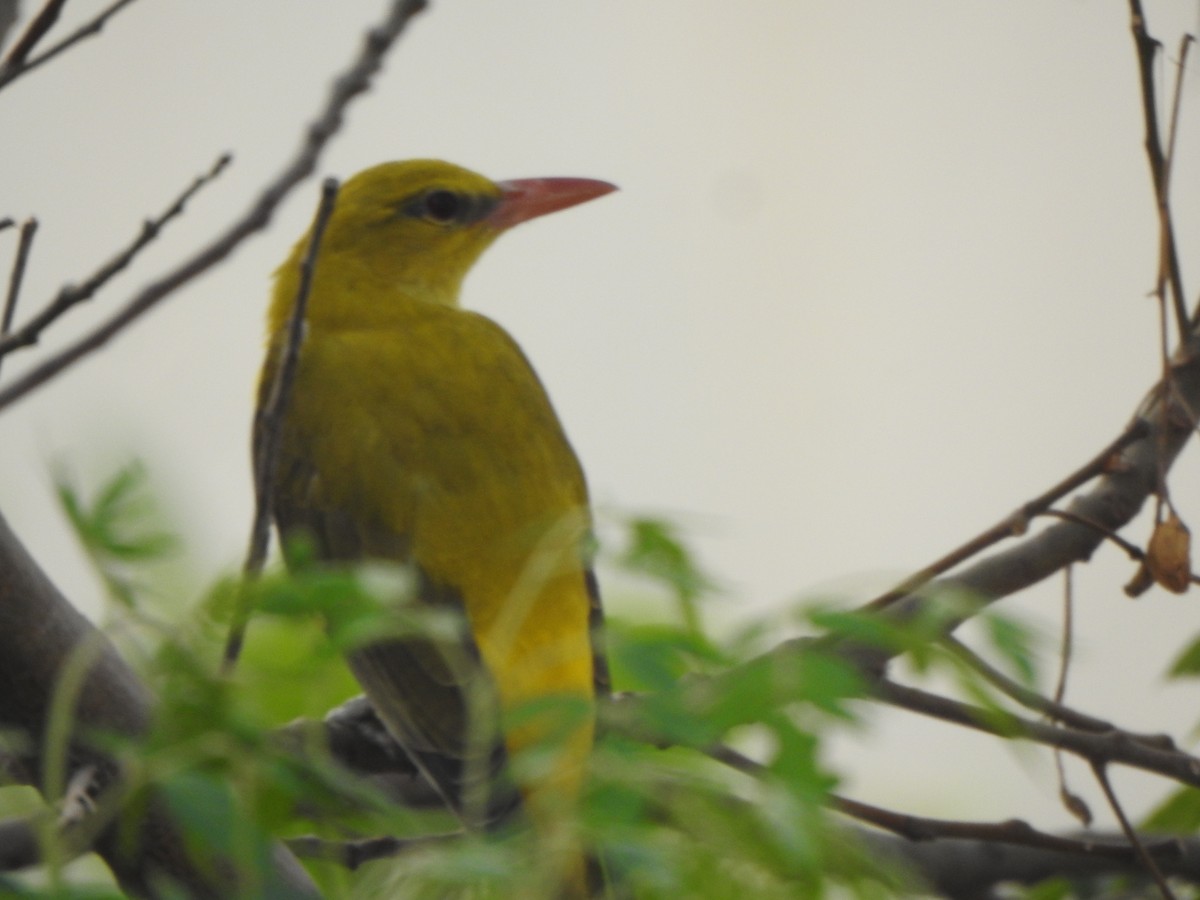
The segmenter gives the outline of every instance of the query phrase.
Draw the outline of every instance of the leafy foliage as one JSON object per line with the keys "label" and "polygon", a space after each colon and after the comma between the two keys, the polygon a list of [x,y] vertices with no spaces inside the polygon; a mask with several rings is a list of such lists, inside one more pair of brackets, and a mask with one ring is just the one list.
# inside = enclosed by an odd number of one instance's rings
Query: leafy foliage
{"label": "leafy foliage", "polygon": [[[903,622],[848,612],[829,602],[801,604],[782,621],[755,620],[721,628],[719,639],[704,628],[704,604],[715,592],[676,526],[659,519],[633,518],[615,565],[655,586],[669,598],[672,614],[634,621],[611,617],[606,638],[618,699],[594,754],[590,783],[570,827],[625,892],[640,898],[711,897],[882,896],[911,889],[902,871],[862,849],[853,830],[830,812],[830,794],[840,783],[826,752],[831,733],[856,725],[868,687],[861,674],[834,650],[848,643],[904,654],[917,674],[948,673],[963,691],[1003,723],[1005,706],[992,688],[937,640],[949,616],[959,615],[973,598],[947,594],[922,615]],[[319,740],[302,746],[280,739],[280,728],[298,716],[314,721],[358,690],[341,657],[346,649],[385,633],[445,634],[459,625],[442,614],[405,604],[414,584],[404,567],[375,565],[338,569],[310,563],[303,545],[287,550],[293,565],[248,583],[236,578],[219,579],[195,610],[175,609],[175,624],[154,629],[156,648],[145,668],[161,699],[153,729],[142,742],[116,748],[129,767],[133,797],[161,797],[212,853],[226,853],[248,872],[263,871],[273,839],[303,833],[342,842],[386,834],[418,840],[395,857],[368,863],[354,872],[333,861],[308,862],[327,897],[547,896],[551,883],[543,852],[526,828],[446,840],[420,840],[458,827],[444,812],[398,807],[381,791],[335,764]],[[64,477],[58,483],[63,506],[103,581],[124,608],[138,610],[145,571],[179,546],[162,528],[142,466],[121,469],[87,501]],[[1036,682],[1036,635],[1015,618],[981,615],[983,641],[1023,685]],[[545,766],[579,714],[578,704],[549,698],[512,713],[514,719],[540,717],[564,724],[512,762],[515,768]],[[235,679],[218,675],[224,624],[239,601],[256,609]],[[1161,810],[1156,821],[1167,827],[1194,822],[1197,806],[1189,791]],[[73,896],[113,896],[109,889],[81,883]],[[780,645],[780,635],[797,624],[810,636]]]}
{"label": "leafy foliage", "polygon": [[132,462],[119,469],[89,498],[83,497],[65,468],[59,465],[54,477],[56,491],[60,504],[84,550],[111,598],[127,611],[135,609],[143,587],[134,576],[134,568],[163,560],[173,554],[179,547],[178,538],[163,526],[161,513],[149,489],[145,467],[140,462]]}

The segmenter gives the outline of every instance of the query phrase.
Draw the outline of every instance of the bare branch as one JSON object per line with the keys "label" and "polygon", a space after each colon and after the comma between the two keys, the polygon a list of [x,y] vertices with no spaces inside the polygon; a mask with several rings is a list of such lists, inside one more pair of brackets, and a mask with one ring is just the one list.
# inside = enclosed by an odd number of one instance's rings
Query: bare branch
{"label": "bare branch", "polygon": [[[1026,846],[1059,853],[1068,853],[1124,862],[1140,861],[1140,855],[1128,843],[1098,842],[1093,835],[1081,838],[1062,836],[1039,831],[1020,819],[993,823],[958,821],[921,817],[898,812],[831,794],[831,807],[848,816],[891,832],[912,841],[927,841],[944,839],[977,840],[999,845]],[[1167,856],[1179,853],[1175,839],[1161,839],[1146,848],[1149,852]]]}
{"label": "bare branch", "polygon": [[[994,823],[934,819],[897,812],[830,793],[827,800],[828,807],[856,820],[893,833],[903,839],[899,843],[868,831],[858,831],[855,837],[903,861],[948,896],[979,897],[981,888],[997,882],[1015,880],[1031,883],[1054,877],[1113,875],[1133,876],[1148,871],[1200,879],[1200,843],[1176,837],[1158,837],[1147,843],[1134,836],[1133,841],[1103,834],[1060,835],[1039,831],[1020,819]],[[758,779],[769,775],[768,767],[727,746],[719,745],[704,750],[709,757]],[[1153,859],[1153,866],[1147,870],[1145,859]],[[617,702],[629,702],[629,694]]]}
{"label": "bare branch", "polygon": [[2,48],[7,39],[8,32],[15,23],[18,17],[18,0],[0,0],[0,46]]}
{"label": "bare branch", "polygon": [[38,227],[38,221],[34,218],[29,218],[22,224],[18,247],[10,275],[8,290],[3,310],[0,314],[0,345],[4,342],[10,331],[33,239]]}
{"label": "bare branch", "polygon": [[[1110,847],[1128,854],[1128,844],[1119,836],[1093,833],[1079,836],[1079,840],[1097,847],[1097,852],[1085,854],[983,840],[946,838],[933,841],[915,842],[887,835],[863,831],[857,835],[875,857],[895,860],[918,874],[936,895],[959,900],[974,900],[1000,896],[993,888],[1003,883],[1035,884],[1051,879],[1087,880],[1116,875],[1140,881],[1144,871],[1135,862],[1107,857],[1105,850]],[[1160,868],[1167,875],[1200,882],[1200,842],[1184,838],[1155,841],[1153,853]]]}
{"label": "bare branch", "polygon": [[1024,534],[1033,518],[1044,513],[1065,496],[1095,478],[1111,470],[1115,461],[1124,449],[1143,438],[1147,429],[1143,422],[1136,420],[1127,429],[1089,461],[1041,495],[1026,502],[1020,508],[991,527],[944,556],[915,573],[866,606],[870,609],[884,609],[903,599],[951,569],[1004,539]]}
{"label": "bare branch", "polygon": [[1160,255],[1156,294],[1165,304],[1167,299],[1166,286],[1170,287],[1170,298],[1181,338],[1191,330],[1169,202],[1168,162],[1162,147],[1154,81],[1154,62],[1162,44],[1148,34],[1141,0],[1129,0],[1131,30],[1138,56],[1145,134],[1144,143],[1153,182],[1160,227]]}
{"label": "bare branch", "polygon": [[[995,601],[1036,584],[1074,562],[1086,561],[1107,535],[1128,524],[1158,487],[1196,428],[1200,407],[1200,333],[1193,332],[1186,343],[1176,350],[1169,371],[1145,396],[1130,425],[1089,463],[991,529],[862,608],[867,612],[884,612],[890,617],[903,621],[938,602],[938,595],[969,596],[977,602],[967,611],[961,603],[944,617],[946,634]],[[1023,540],[1012,548],[991,554],[958,573],[929,582],[930,578],[1009,534],[1022,534],[1030,517],[1044,513],[1048,505],[1099,474],[1090,491],[1077,495],[1068,508],[1071,516]],[[867,671],[880,671],[896,651],[844,642],[838,652]],[[790,641],[767,654],[787,654]],[[928,585],[920,594],[911,592],[920,585]]]}
{"label": "bare branch", "polygon": [[[983,677],[987,682],[1018,703],[1053,720],[1084,731],[1105,732],[1117,730],[1117,726],[1107,721],[1084,714],[1057,700],[1051,700],[1018,683],[994,667],[955,637],[949,636],[943,638],[943,644],[961,661]],[[1139,740],[1150,745],[1171,749],[1175,746],[1170,737],[1165,735],[1137,735]]]}
{"label": "bare branch", "polygon": [[64,286],[55,298],[20,328],[10,333],[7,328],[0,328],[0,358],[20,348],[36,344],[45,329],[75,305],[89,300],[112,278],[128,266],[142,250],[158,236],[164,226],[184,212],[186,205],[197,192],[217,177],[233,159],[229,154],[223,154],[208,172],[197,177],[164,212],[155,218],[146,220],[134,240],[123,250],[95,271],[82,284]]}
{"label": "bare branch", "polygon": [[1156,884],[1164,900],[1175,900],[1175,896],[1158,867],[1129,820],[1112,787],[1107,774],[1107,767],[1102,761],[1092,760],[1091,767],[1127,839],[1136,852],[1139,859]]}
{"label": "bare branch", "polygon": [[66,4],[66,0],[48,0],[41,10],[34,16],[26,30],[17,41],[5,59],[0,70],[22,65],[37,44],[50,30],[57,21],[62,9]]}
{"label": "bare branch", "polygon": [[367,90],[386,53],[413,17],[425,7],[425,0],[394,0],[385,21],[367,34],[362,50],[347,72],[335,81],[329,97],[315,122],[307,128],[306,136],[296,156],[266,187],[251,208],[206,246],[138,293],[119,311],[94,330],[49,359],[0,392],[0,409],[5,408],[57,375],[78,360],[97,350],[168,296],[227,257],[247,238],[267,225],[279,204],[295,186],[314,170],[324,147],[341,126],[347,106],[353,98]]}
{"label": "bare branch", "polygon": [[[56,778],[52,770],[59,756],[72,773],[89,765],[115,780],[119,769],[107,750],[87,739],[94,733],[138,739],[149,726],[153,697],[108,640],[59,593],[0,517],[0,727],[25,735],[30,742],[30,775],[49,800],[63,793],[52,786],[57,782],[66,788],[73,779]],[[120,822],[104,829],[93,845],[126,889],[138,896],[160,896],[154,881],[165,877],[188,889],[189,897],[218,898],[240,895],[237,866],[210,866],[211,852],[203,864],[197,862],[188,839],[161,801],[150,794],[131,822]],[[278,847],[272,870],[262,873],[291,897],[317,897],[316,889],[297,862]],[[54,711],[62,709],[65,734],[57,736]],[[98,812],[97,822],[104,825],[115,812],[115,807]]]}
{"label": "bare branch", "polygon": [[1183,91],[1184,79],[1189,51],[1196,39],[1192,34],[1186,34],[1181,38],[1176,67],[1176,79],[1171,108],[1171,115],[1168,127],[1167,145],[1164,162],[1164,177],[1169,191],[1170,178],[1174,162],[1174,158]]}
{"label": "bare branch", "polygon": [[[338,180],[330,178],[325,180],[306,252],[301,262],[299,285],[286,330],[286,341],[268,389],[261,391],[254,422],[254,469],[255,511],[243,573],[246,579],[255,579],[260,575],[267,556],[272,512],[274,505],[274,483],[283,424],[289,405],[305,329],[307,305],[324,230],[333,212],[339,188]],[[237,602],[223,654],[222,669],[227,674],[234,669],[243,643],[250,612],[248,593],[243,589],[238,592]]]}
{"label": "bare branch", "polygon": [[1200,787],[1200,759],[1177,749],[1167,749],[1142,742],[1137,735],[1118,730],[1101,733],[1080,731],[1023,718],[1010,713],[982,708],[906,686],[881,678],[872,688],[873,698],[893,706],[1004,738],[1024,740],[1064,749],[1088,761],[1113,762],[1161,775],[1194,787]]}
{"label": "bare branch", "polygon": [[[0,66],[0,90],[14,80],[38,67],[88,37],[99,34],[107,22],[122,9],[135,0],[116,0],[112,4],[74,32],[33,59],[26,61],[25,57],[32,48],[32,43],[19,57],[15,50]],[[43,13],[52,6],[60,7],[65,4],[65,0],[49,0]],[[44,31],[33,40],[34,44],[44,35]],[[53,14],[57,18],[57,9]]]}

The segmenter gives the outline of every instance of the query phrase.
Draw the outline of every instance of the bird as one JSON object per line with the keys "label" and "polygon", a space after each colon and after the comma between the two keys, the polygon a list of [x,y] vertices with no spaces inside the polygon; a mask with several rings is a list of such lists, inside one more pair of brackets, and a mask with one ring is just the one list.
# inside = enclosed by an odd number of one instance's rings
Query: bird
{"label": "bird", "polygon": [[[446,161],[419,159],[379,164],[350,177],[341,187],[319,244],[289,401],[278,429],[271,512],[284,546],[297,539],[320,561],[344,565],[377,559],[402,564],[413,574],[415,609],[449,613],[463,626],[453,639],[400,630],[368,640],[348,652],[347,663],[390,733],[468,831],[496,828],[523,814],[549,841],[578,800],[594,735],[597,703],[610,689],[602,636],[603,614],[591,559],[591,514],[584,472],[539,377],[515,340],[494,320],[460,305],[462,281],[478,258],[500,234],[524,222],[616,191],[609,182],[583,178],[541,178],[495,181]],[[311,233],[302,238],[276,273],[269,310],[267,351],[259,386],[260,409],[270,395],[284,353]],[[552,761],[514,775],[510,760],[558,732]],[[561,855],[563,896],[583,895],[580,852],[565,849]],[[545,719],[557,709],[566,722]],[[537,704],[552,701],[540,718]]]}

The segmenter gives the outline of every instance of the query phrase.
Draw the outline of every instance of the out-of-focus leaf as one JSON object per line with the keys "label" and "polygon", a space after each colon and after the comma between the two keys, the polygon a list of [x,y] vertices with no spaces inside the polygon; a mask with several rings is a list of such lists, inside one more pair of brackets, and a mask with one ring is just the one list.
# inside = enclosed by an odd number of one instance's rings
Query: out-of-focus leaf
{"label": "out-of-focus leaf", "polygon": [[1190,787],[1183,787],[1173,792],[1143,819],[1142,827],[1147,831],[1180,834],[1189,834],[1200,830],[1200,790]]}
{"label": "out-of-focus leaf", "polygon": [[684,544],[675,524],[659,518],[643,517],[630,519],[628,544],[617,560],[618,564],[627,570],[649,578],[666,586],[677,600],[683,622],[689,631],[700,634],[702,628],[698,602],[702,595],[713,591],[716,585],[702,572],[692,553]]}
{"label": "out-of-focus leaf", "polygon": [[1178,655],[1168,671],[1169,678],[1180,678],[1200,676],[1200,638],[1196,638]]}
{"label": "out-of-focus leaf", "polygon": [[992,647],[1008,665],[1022,684],[1031,688],[1036,684],[1038,674],[1036,653],[1038,638],[1036,631],[1015,617],[989,611],[975,617]]}
{"label": "out-of-focus leaf", "polygon": [[63,467],[59,466],[54,475],[57,496],[66,515],[91,562],[114,600],[128,610],[137,607],[142,586],[133,574],[133,566],[163,560],[173,555],[179,548],[178,537],[164,528],[160,511],[149,489],[145,467],[138,461],[121,468],[102,485],[90,501],[84,499]]}

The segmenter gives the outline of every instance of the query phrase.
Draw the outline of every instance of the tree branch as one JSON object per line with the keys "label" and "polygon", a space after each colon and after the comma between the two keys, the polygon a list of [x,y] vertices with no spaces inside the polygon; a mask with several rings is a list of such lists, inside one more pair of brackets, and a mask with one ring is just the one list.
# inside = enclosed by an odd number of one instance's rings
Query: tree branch
{"label": "tree branch", "polygon": [[127,267],[142,249],[152,242],[169,222],[183,213],[188,202],[202,188],[220,175],[232,160],[230,154],[223,154],[208,172],[199,176],[176,199],[167,209],[156,218],[146,220],[135,239],[124,249],[90,275],[81,285],[65,285],[55,298],[20,328],[11,332],[6,328],[0,328],[0,358],[20,348],[36,344],[45,329],[75,305],[88,300],[113,277]]}
{"label": "tree branch", "polygon": [[[106,637],[72,607],[31,558],[0,515],[0,728],[24,734],[31,744],[24,757],[33,778],[49,801],[59,797],[67,780],[53,771],[62,765],[72,772],[89,765],[116,778],[119,767],[111,756],[88,736],[96,734],[137,738],[147,732],[153,698]],[[161,897],[165,882],[185,888],[193,898],[221,898],[239,895],[236,866],[225,866],[219,871],[193,857],[197,835],[186,835],[153,794],[130,820],[105,827],[93,847],[105,860],[124,889],[138,897]],[[316,889],[295,860],[277,848],[272,870],[263,874],[283,896],[318,897]],[[61,739],[55,734],[54,709],[67,724]]]}
{"label": "tree branch", "polygon": [[1137,735],[1119,730],[1107,732],[1087,732],[1023,718],[1008,712],[975,706],[880,678],[872,688],[872,697],[893,706],[1004,738],[1025,740],[1063,749],[1091,762],[1118,763],[1161,775],[1200,789],[1200,759],[1175,748],[1167,748],[1141,740]]}
{"label": "tree branch", "polygon": [[1132,823],[1128,818],[1112,786],[1107,774],[1107,767],[1103,762],[1093,759],[1090,764],[1094,774],[1103,791],[1112,811],[1118,820],[1124,834],[1136,853],[1139,860],[1152,878],[1164,900],[1176,900],[1175,896],[1155,862],[1147,847],[1143,843]]}
{"label": "tree branch", "polygon": [[354,97],[366,91],[389,49],[413,17],[425,7],[425,0],[394,0],[384,21],[368,33],[359,56],[345,73],[335,81],[329,97],[315,122],[307,128],[306,136],[297,154],[265,188],[249,210],[237,219],[206,246],[138,293],[120,310],[94,330],[38,366],[0,392],[0,410],[5,408],[54,377],[80,359],[97,350],[168,296],[227,257],[247,238],[267,225],[279,204],[295,186],[314,170],[324,147],[341,126],[348,105]]}
{"label": "tree branch", "polygon": [[[1120,837],[1104,834],[1079,836],[1079,840],[1096,848],[1095,853],[1081,853],[971,839],[941,839],[934,841],[915,842],[878,833],[860,832],[858,836],[876,856],[895,860],[920,875],[935,894],[956,900],[977,900],[998,896],[992,889],[999,884],[1009,882],[1031,885],[1053,878],[1080,881],[1116,876],[1142,876],[1142,870],[1137,863],[1108,856],[1109,849],[1128,855],[1128,845]],[[1200,883],[1200,840],[1172,838],[1155,842],[1153,851],[1156,863],[1165,875]]]}
{"label": "tree branch", "polygon": [[[0,345],[2,345],[10,332],[32,243],[38,227],[38,220],[30,217],[22,224],[17,251],[10,274],[9,285],[2,312],[0,312]],[[0,351],[0,361],[3,355]]]}
{"label": "tree branch", "polygon": [[[994,687],[1018,703],[1055,721],[1079,730],[1101,733],[1120,730],[1115,724],[1083,713],[1059,701],[1047,698],[1013,680],[993,666],[953,636],[947,636],[942,642],[951,652]],[[1134,734],[1139,742],[1164,749],[1174,749],[1175,743],[1168,734]]]}
{"label": "tree branch", "polygon": [[[108,20],[135,0],[117,0],[85,24],[58,43],[31,60],[25,58],[57,18],[58,9],[65,5],[65,0],[48,0],[47,4],[11,53],[0,66],[0,89],[55,57],[86,38],[100,33]],[[52,18],[42,27],[37,20],[52,13]],[[40,30],[34,35],[35,25]],[[28,46],[22,46],[29,37]]]}
{"label": "tree branch", "polygon": [[18,15],[18,0],[0,0],[0,48],[2,48],[7,40],[8,32],[16,22]]}
{"label": "tree branch", "polygon": [[1007,538],[1025,534],[1032,519],[1049,511],[1054,504],[1073,491],[1112,469],[1115,461],[1124,450],[1144,437],[1148,428],[1137,419],[1089,461],[1039,496],[1024,503],[1018,509],[978,535],[907,578],[884,594],[867,604],[865,608],[881,610],[892,606],[968,559]]}
{"label": "tree branch", "polygon": [[1149,35],[1144,14],[1140,0],[1129,0],[1130,24],[1138,58],[1145,132],[1144,144],[1150,168],[1160,226],[1160,258],[1156,292],[1165,305],[1168,297],[1163,285],[1169,285],[1171,302],[1181,337],[1189,332],[1190,328],[1169,201],[1169,162],[1162,148],[1154,81],[1154,62],[1161,47],[1161,43]]}
{"label": "tree branch", "polygon": [[[268,388],[261,389],[253,425],[255,511],[243,574],[245,580],[254,580],[260,575],[267,556],[274,499],[275,476],[283,424],[287,412],[298,367],[300,350],[305,332],[307,305],[321,243],[326,226],[334,210],[339,188],[338,180],[329,177],[323,184],[320,201],[310,233],[310,241],[300,265],[299,285],[287,326],[286,339]],[[250,614],[248,593],[243,586],[236,594],[236,603],[223,653],[222,668],[226,674],[235,667],[243,643]]]}
{"label": "tree branch", "polygon": [[3,62],[4,68],[22,65],[36,45],[50,30],[57,21],[66,0],[48,0],[41,10],[34,16],[26,30],[17,41]]}

